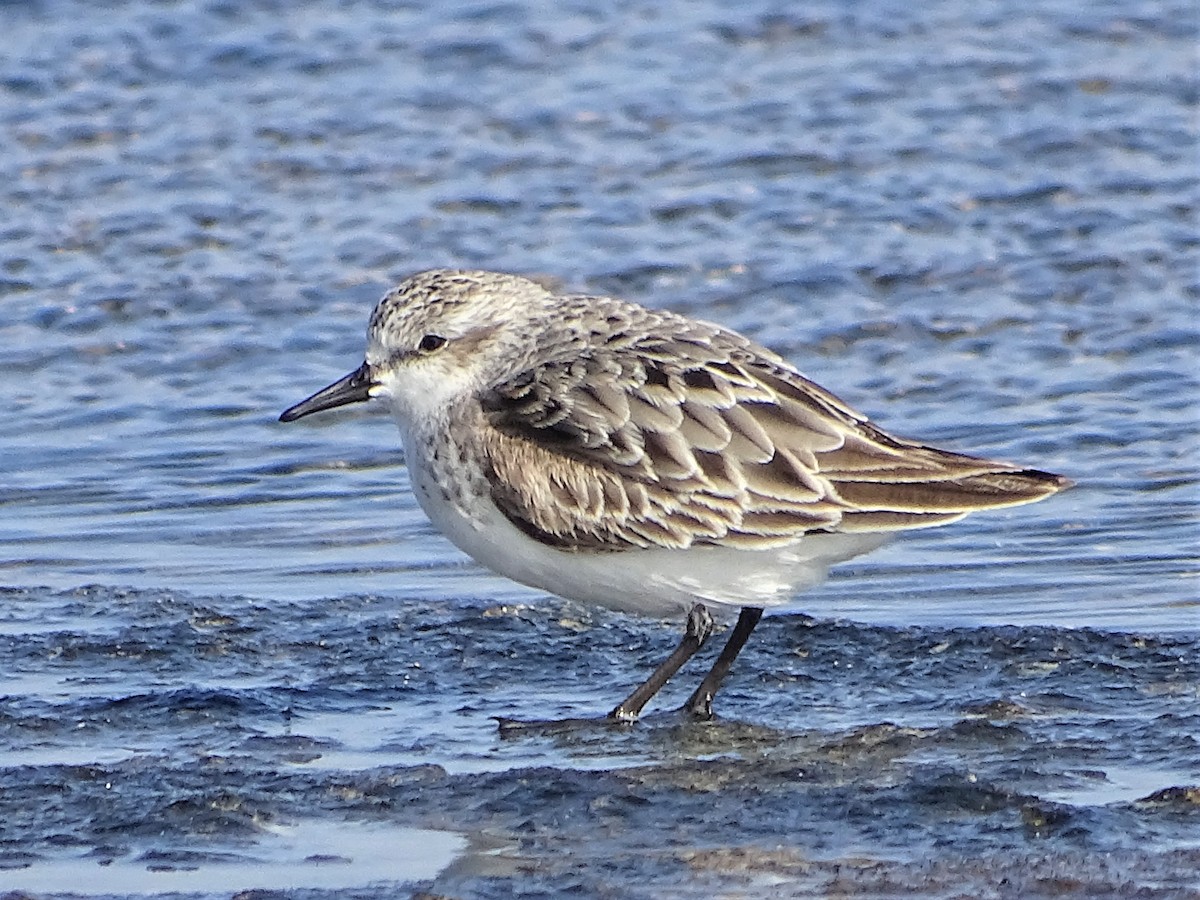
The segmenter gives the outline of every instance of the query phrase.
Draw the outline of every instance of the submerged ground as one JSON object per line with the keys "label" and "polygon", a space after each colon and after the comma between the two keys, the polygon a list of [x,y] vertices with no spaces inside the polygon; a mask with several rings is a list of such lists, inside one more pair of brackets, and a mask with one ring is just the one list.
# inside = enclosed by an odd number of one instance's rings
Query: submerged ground
{"label": "submerged ground", "polygon": [[601,713],[674,642],[670,629],[550,601],[535,608],[359,597],[286,603],[91,589],[59,594],[13,591],[3,597],[9,615],[0,659],[11,676],[0,722],[0,785],[5,810],[0,878],[30,893],[227,892],[248,888],[356,889],[376,897],[372,883],[420,880],[447,896],[714,896],[844,895],[1157,897],[1194,895],[1200,852],[1196,690],[1200,679],[1200,639],[1042,628],[893,628],[814,623],[801,617],[768,618],[722,698],[724,715],[713,723],[691,724],[669,710],[686,696],[682,682],[639,725],[500,739],[492,717]]}
{"label": "submerged ground", "polygon": [[[1196,11],[1190,3],[894,4],[621,4],[396,4],[46,3],[2,6],[0,204],[0,596],[0,896],[669,896],[1200,897],[1200,658],[1197,328]],[[693,725],[673,715],[708,660],[684,671],[636,727],[500,738],[492,716],[541,717],[607,711],[675,642],[678,626],[583,609],[475,570],[433,533],[412,500],[394,426],[365,408],[282,427],[278,411],[358,365],[369,307],[397,276],[437,264],[531,272],[726,323],[763,341],[895,432],[1069,474],[1079,486],[1046,502],[916,534],[846,566],[790,613],[765,619],[720,696],[718,721]]]}

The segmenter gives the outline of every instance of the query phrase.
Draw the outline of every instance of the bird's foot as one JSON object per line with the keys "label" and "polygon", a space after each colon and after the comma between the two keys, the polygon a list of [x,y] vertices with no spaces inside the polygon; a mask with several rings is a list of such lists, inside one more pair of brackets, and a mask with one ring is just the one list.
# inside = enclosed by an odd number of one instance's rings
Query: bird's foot
{"label": "bird's foot", "polygon": [[706,691],[702,693],[698,692],[694,694],[680,707],[680,711],[696,721],[710,721],[714,718],[713,705],[713,696],[711,692]]}

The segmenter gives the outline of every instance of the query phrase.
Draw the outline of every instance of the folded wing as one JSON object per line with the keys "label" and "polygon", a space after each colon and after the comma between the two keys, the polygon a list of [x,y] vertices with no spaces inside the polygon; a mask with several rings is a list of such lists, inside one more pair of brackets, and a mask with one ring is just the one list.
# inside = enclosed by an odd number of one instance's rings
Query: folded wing
{"label": "folded wing", "polygon": [[[563,548],[618,550],[639,547],[685,548],[697,544],[763,548],[790,544],[808,532],[876,532],[925,527],[952,521],[973,511],[1034,502],[1070,484],[1061,476],[932,448],[888,435],[775,355],[726,330],[667,314],[614,304],[605,341],[588,340],[585,347],[494,386],[484,398],[480,432],[494,479],[493,499],[510,520],[536,539]],[[621,316],[637,327],[621,328]]]}

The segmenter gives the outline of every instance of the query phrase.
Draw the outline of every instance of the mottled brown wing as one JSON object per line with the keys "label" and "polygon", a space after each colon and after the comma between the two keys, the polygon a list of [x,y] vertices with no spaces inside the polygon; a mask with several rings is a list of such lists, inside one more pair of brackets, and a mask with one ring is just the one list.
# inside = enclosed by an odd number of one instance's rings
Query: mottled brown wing
{"label": "mottled brown wing", "polygon": [[553,546],[597,550],[642,547],[686,548],[696,543],[761,548],[787,544],[810,531],[888,531],[939,524],[982,508],[1031,502],[1066,485],[1056,476],[934,449],[891,437],[774,355],[721,328],[648,311],[656,327],[632,337],[620,333],[599,347],[593,342],[562,359],[544,363],[496,386],[484,399],[483,444],[494,478],[493,500],[526,533]]}

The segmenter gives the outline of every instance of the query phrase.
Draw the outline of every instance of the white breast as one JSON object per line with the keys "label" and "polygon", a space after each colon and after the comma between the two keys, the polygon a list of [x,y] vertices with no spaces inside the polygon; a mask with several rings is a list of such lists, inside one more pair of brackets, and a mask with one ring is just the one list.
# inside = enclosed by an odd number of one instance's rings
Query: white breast
{"label": "white breast", "polygon": [[823,581],[831,565],[880,547],[889,537],[885,534],[810,534],[783,548],[752,550],[700,545],[687,550],[635,549],[612,552],[565,551],[541,543],[515,527],[491,500],[484,472],[472,455],[450,445],[443,434],[418,436],[401,424],[412,485],[419,503],[432,522],[452,543],[486,568],[518,582],[577,601],[626,612],[663,617],[679,615],[699,601],[716,607],[777,606],[790,603],[795,594]]}

